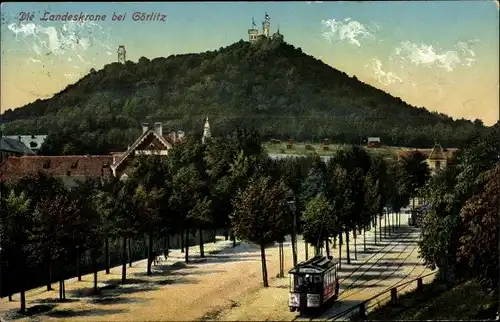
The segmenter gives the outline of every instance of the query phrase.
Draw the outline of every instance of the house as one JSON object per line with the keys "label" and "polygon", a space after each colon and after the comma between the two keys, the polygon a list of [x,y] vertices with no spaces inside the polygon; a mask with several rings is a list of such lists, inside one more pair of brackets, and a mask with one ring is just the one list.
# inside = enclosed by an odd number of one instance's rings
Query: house
{"label": "house", "polygon": [[431,174],[436,174],[440,170],[445,168],[448,162],[454,155],[458,150],[457,148],[443,148],[440,144],[436,143],[432,149],[420,149],[398,150],[398,159],[406,155],[412,151],[417,151],[423,154],[426,158],[426,162],[431,170]]}
{"label": "house", "polygon": [[35,155],[35,153],[21,142],[16,139],[13,139],[9,137],[4,137],[0,136],[0,164],[7,160],[8,156],[14,156]]}
{"label": "house", "polygon": [[157,122],[152,125],[145,123],[142,124],[142,133],[136,140],[125,152],[112,154],[112,159],[111,170],[114,176],[121,178],[125,173],[129,171],[130,167],[135,156],[140,155],[151,155],[155,154],[167,156],[173,145],[183,139],[184,135],[184,131],[173,131],[167,134],[163,132],[163,126],[161,122]]}
{"label": "house", "polygon": [[47,135],[14,135],[10,136],[5,136],[8,138],[20,141],[21,142],[28,148],[37,154],[38,154],[38,152],[41,148],[47,137]]}
{"label": "house", "polygon": [[112,174],[110,167],[112,162],[112,156],[82,155],[78,156],[10,156],[0,167],[0,181],[9,182],[15,182],[28,175],[36,175],[40,172],[53,177],[60,178],[67,188],[75,187],[79,181],[83,181],[87,178],[99,178],[104,179],[109,178]]}
{"label": "house", "polygon": [[[37,156],[20,141],[10,138],[4,138],[10,144],[17,145],[17,150],[11,153],[4,163],[0,165],[0,181],[14,182],[28,175],[35,175],[39,172],[61,179],[68,188],[76,186],[77,182],[90,178],[97,178],[106,179],[112,176],[125,178],[136,155],[167,155],[174,144],[181,141],[185,135],[183,131],[172,131],[167,134],[163,132],[163,125],[159,121],[151,125],[147,123],[142,123],[142,133],[126,151],[112,153],[108,155],[62,156]],[[209,134],[205,133],[204,137]]]}
{"label": "house", "polygon": [[370,147],[380,147],[381,142],[380,137],[368,137],[367,140],[367,146]]}

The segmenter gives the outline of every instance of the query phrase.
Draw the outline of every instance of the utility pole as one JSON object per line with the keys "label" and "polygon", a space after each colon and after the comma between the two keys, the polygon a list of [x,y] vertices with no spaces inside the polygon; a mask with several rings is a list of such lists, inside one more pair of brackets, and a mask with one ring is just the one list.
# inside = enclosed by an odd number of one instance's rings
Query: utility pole
{"label": "utility pole", "polygon": [[[3,207],[3,202],[4,198],[3,191],[3,170],[0,170],[0,183],[0,223],[2,223],[4,214]],[[0,127],[0,169],[3,164],[3,156],[4,156],[2,144],[3,144],[3,138],[4,124],[1,124]],[[0,268],[0,285],[4,285],[3,283],[3,279],[5,272],[4,273],[4,269],[1,265]],[[10,287],[7,289],[9,301],[12,301],[12,297]],[[2,250],[0,246],[0,255],[2,252]]]}
{"label": "utility pole", "polygon": [[296,227],[297,223],[296,222],[296,203],[294,199],[293,201],[289,201],[288,204],[293,216],[292,225],[292,234],[291,238],[292,246],[293,262],[294,268],[297,264],[297,253],[296,248],[297,248]]}

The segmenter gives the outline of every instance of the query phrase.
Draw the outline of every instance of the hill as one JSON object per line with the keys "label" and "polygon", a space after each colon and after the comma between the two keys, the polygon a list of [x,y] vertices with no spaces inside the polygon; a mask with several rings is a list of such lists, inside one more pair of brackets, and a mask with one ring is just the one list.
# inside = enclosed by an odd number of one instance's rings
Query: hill
{"label": "hill", "polygon": [[7,122],[5,134],[49,133],[45,151],[51,153],[104,153],[125,148],[139,135],[141,121],[163,122],[166,128],[201,132],[204,118],[210,117],[214,136],[232,129],[237,125],[254,127],[266,138],[284,139],[291,137],[298,141],[319,141],[327,137],[334,143],[356,143],[364,136],[380,136],[384,144],[398,146],[431,146],[436,139],[446,146],[456,146],[473,134],[484,129],[483,125],[465,120],[454,120],[446,115],[411,106],[401,100],[345,74],[287,43],[263,40],[254,46],[242,40],[227,47],[198,54],[173,55],[167,58],[156,58],[152,60],[142,57],[135,63],[128,61],[124,64],[112,63],[98,71],[94,70],[50,99],[36,101],[14,110],[8,110],[0,117],[0,121]]}

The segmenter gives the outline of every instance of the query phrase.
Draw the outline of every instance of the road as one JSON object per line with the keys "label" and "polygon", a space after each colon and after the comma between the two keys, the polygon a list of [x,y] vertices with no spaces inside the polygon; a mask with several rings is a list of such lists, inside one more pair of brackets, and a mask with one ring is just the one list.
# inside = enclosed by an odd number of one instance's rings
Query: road
{"label": "road", "polygon": [[[54,291],[48,292],[41,288],[27,292],[28,307],[54,305],[51,311],[37,315],[44,320],[102,321],[241,320],[297,320],[297,315],[288,311],[288,278],[276,278],[279,268],[278,247],[274,246],[266,250],[270,287],[265,290],[262,286],[260,251],[258,246],[243,243],[238,247],[211,255],[204,261],[194,261],[187,265],[173,263],[182,259],[182,253],[174,249],[167,265],[155,267],[154,276],[144,277],[145,261],[135,263],[128,271],[129,282],[125,285],[117,287],[120,277],[120,267],[113,268],[110,275],[99,274],[100,285],[103,289],[99,296],[91,296],[92,275],[86,275],[81,282],[73,280],[67,282],[66,292],[70,300],[64,303],[57,302],[58,284],[53,283]],[[404,225],[398,233],[394,233],[377,246],[373,245],[373,233],[367,232],[367,252],[358,252],[358,258],[349,265],[342,259],[341,284],[341,300],[324,314],[325,319],[390,286],[424,271],[416,256],[416,240],[419,232]],[[0,316],[19,307],[17,294],[11,304],[4,299],[0,300]],[[227,247],[230,242],[220,241],[215,244],[206,244],[206,252]],[[285,268],[291,268],[291,247],[289,241],[285,245]],[[304,242],[298,241],[299,260],[305,260]],[[358,251],[363,251],[362,236],[358,236]],[[192,247],[189,253],[196,257],[199,247]],[[9,313],[3,317],[7,321],[13,316]],[[341,255],[345,259],[345,246]],[[407,223],[404,215],[401,223]],[[338,256],[338,250],[334,250],[334,256]],[[355,246],[351,242],[351,253]]]}

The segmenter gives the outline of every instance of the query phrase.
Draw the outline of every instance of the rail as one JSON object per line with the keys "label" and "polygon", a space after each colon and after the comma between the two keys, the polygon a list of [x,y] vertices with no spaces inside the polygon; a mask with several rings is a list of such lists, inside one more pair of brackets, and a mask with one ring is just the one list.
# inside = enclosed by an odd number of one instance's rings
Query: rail
{"label": "rail", "polygon": [[398,289],[401,290],[405,289],[410,286],[411,283],[417,282],[416,287],[418,291],[423,291],[423,279],[436,274],[436,270],[432,272],[418,277],[412,280],[393,286],[362,302],[333,316],[328,318],[328,320],[349,319],[356,317],[360,320],[364,320],[368,311],[376,306],[381,306],[388,303],[396,304],[398,299]]}

